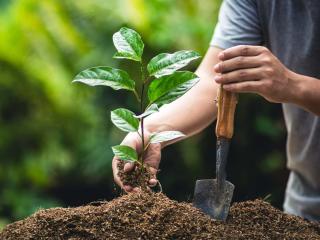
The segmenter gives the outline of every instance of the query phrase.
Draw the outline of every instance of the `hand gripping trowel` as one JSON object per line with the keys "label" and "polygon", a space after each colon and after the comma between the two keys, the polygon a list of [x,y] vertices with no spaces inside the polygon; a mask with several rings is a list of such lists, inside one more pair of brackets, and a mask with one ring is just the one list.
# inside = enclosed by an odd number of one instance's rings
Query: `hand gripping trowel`
{"label": "hand gripping trowel", "polygon": [[198,208],[215,219],[225,221],[228,215],[234,189],[234,185],[230,182],[226,180],[226,165],[230,142],[233,135],[234,125],[234,115],[238,97],[236,93],[225,91],[221,84],[220,86],[217,99],[218,113],[216,127],[217,144],[216,153],[216,179],[202,179],[196,181],[193,205]]}

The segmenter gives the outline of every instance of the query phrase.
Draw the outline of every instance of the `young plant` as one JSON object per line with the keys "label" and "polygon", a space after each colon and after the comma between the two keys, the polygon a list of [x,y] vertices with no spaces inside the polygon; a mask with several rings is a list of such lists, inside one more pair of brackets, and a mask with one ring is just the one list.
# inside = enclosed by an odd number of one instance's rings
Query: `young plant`
{"label": "young plant", "polygon": [[177,71],[193,60],[199,58],[199,54],[193,51],[179,51],[171,54],[167,53],[161,53],[150,60],[145,68],[143,56],[144,44],[140,35],[135,31],[131,29],[123,27],[113,35],[113,42],[117,51],[113,58],[127,59],[138,62],[140,66],[140,82],[141,88],[137,89],[135,82],[126,71],[105,66],[95,67],[87,69],[79,73],[72,82],[80,82],[90,86],[108,86],[115,90],[123,89],[132,92],[137,100],[141,112],[137,114],[127,109],[123,108],[119,108],[111,112],[111,120],[116,127],[125,132],[137,132],[141,138],[142,146],[142,151],[139,155],[134,148],[123,145],[112,146],[113,152],[120,160],[134,162],[136,165],[141,166],[141,170],[146,169],[144,166],[143,156],[149,145],[153,143],[159,143],[183,137],[185,135],[178,131],[153,132],[146,143],[144,124],[144,119],[148,116],[158,111],[161,106],[169,103],[177,99],[185,93],[200,80],[194,73],[187,71]]}

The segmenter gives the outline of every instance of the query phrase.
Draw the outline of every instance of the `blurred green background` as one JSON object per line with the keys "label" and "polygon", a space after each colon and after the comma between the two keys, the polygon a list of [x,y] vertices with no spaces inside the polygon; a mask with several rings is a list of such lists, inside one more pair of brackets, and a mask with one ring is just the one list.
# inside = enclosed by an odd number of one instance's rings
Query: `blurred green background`
{"label": "blurred green background", "polygon": [[[112,34],[124,25],[136,29],[142,36],[146,45],[145,55],[148,59],[161,52],[172,52],[176,50],[189,49],[195,50],[204,55],[216,24],[220,1],[176,0],[70,0],[66,1],[52,0],[0,0],[0,217],[0,228],[13,221],[24,218],[38,209],[56,206],[75,206],[96,200],[105,199],[109,200],[119,195],[119,191],[113,183],[111,169],[112,154],[110,146],[118,144],[124,135],[110,124],[109,111],[120,106],[131,107],[134,100],[125,91],[115,92],[108,88],[91,88],[78,84],[70,84],[73,77],[80,71],[91,66],[104,65],[125,68],[133,75],[136,70],[135,65],[129,67],[126,61],[111,59],[115,51],[112,42]],[[276,206],[281,207],[287,175],[285,168],[285,130],[282,118],[281,106],[268,103],[260,97],[253,95],[242,95],[237,109],[235,135],[231,148],[228,169],[229,179],[236,185],[235,200],[237,201],[270,195],[269,200]],[[215,147],[214,124],[200,134],[180,143],[168,147],[164,150],[159,178],[167,195],[173,199],[191,201],[195,180],[199,178],[210,178],[214,175]],[[195,71],[198,62],[190,68]]]}

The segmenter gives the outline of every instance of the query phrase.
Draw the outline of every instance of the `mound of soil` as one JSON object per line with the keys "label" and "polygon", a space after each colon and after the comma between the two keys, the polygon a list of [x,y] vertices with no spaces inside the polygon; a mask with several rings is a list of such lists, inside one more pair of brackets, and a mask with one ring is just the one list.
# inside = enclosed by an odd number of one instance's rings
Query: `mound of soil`
{"label": "mound of soil", "polygon": [[320,239],[320,224],[307,222],[298,217],[287,215],[272,207],[269,203],[259,200],[236,203],[232,206],[229,217],[226,223],[211,219],[188,203],[179,203],[169,199],[161,193],[144,193],[125,195],[109,202],[95,202],[85,206],[74,208],[56,208],[45,210],[41,210],[24,220],[8,225],[0,234],[0,239],[12,240],[27,239],[66,239],[73,240],[84,239],[88,240],[93,239],[247,239]]}

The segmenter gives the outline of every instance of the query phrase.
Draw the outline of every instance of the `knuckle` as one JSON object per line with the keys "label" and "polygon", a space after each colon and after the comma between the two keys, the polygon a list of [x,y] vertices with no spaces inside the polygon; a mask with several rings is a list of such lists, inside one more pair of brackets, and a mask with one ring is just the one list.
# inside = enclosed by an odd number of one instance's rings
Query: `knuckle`
{"label": "knuckle", "polygon": [[262,59],[262,63],[265,65],[267,65],[271,64],[271,60],[272,61],[271,57],[267,56]]}
{"label": "knuckle", "polygon": [[265,67],[264,73],[265,71],[265,75],[268,76],[266,77],[273,76],[274,72],[274,69],[270,67],[266,68]]}
{"label": "knuckle", "polygon": [[240,70],[238,74],[240,79],[242,79],[246,78],[248,74],[247,71],[242,70],[241,72]]}
{"label": "knuckle", "polygon": [[240,55],[247,56],[249,51],[249,46],[245,45],[243,45],[242,44],[240,52],[242,54]]}

